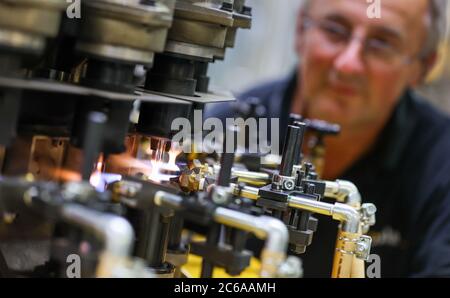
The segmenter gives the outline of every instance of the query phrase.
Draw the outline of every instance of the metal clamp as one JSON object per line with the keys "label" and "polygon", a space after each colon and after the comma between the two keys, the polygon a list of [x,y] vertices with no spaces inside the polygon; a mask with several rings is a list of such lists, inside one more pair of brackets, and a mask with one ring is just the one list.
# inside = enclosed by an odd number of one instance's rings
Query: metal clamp
{"label": "metal clamp", "polygon": [[372,238],[369,236],[363,235],[356,241],[355,252],[355,256],[359,259],[366,261],[370,260],[369,259],[370,251],[371,250]]}
{"label": "metal clamp", "polygon": [[358,238],[359,239],[339,238],[339,240],[346,242],[352,242],[354,243],[353,250],[344,250],[339,248],[336,250],[340,252],[343,254],[354,255],[359,259],[366,261],[370,260],[369,259],[371,249],[372,239],[370,236],[363,235]]}
{"label": "metal clamp", "polygon": [[274,188],[277,190],[282,190],[289,191],[294,190],[295,186],[295,180],[293,177],[289,177],[280,175],[274,175],[272,183],[273,188]]}

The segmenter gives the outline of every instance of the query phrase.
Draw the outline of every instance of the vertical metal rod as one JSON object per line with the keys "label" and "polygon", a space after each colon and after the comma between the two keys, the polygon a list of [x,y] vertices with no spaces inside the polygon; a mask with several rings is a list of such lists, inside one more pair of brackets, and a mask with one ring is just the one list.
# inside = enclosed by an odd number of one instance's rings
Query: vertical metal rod
{"label": "vertical metal rod", "polygon": [[93,170],[93,166],[98,159],[101,151],[103,140],[104,131],[106,126],[107,121],[107,117],[105,114],[97,112],[91,112],[88,117],[88,123],[86,127],[86,132],[84,141],[83,145],[84,149],[84,159],[82,167],[82,180],[89,181],[91,175]]}
{"label": "vertical metal rod", "polygon": [[289,125],[284,145],[282,160],[279,173],[282,176],[292,176],[293,166],[300,164],[301,160],[301,149],[303,141],[303,138],[306,126],[305,125],[301,126],[295,126]]}
{"label": "vertical metal rod", "polygon": [[236,137],[236,130],[233,128],[228,128],[225,137],[223,147],[223,152],[221,158],[221,166],[216,185],[219,186],[228,187],[230,183],[233,165],[235,156],[235,151],[236,149],[233,145],[233,151],[231,152],[227,152],[227,142],[229,141],[228,136],[233,134],[232,140],[234,141]]}
{"label": "vertical metal rod", "polygon": [[[213,224],[211,227],[207,237],[207,244],[210,245],[216,245],[219,241],[220,237],[221,225],[217,224]],[[204,259],[202,263],[201,278],[211,278],[213,275],[214,267],[213,263],[205,259]]]}

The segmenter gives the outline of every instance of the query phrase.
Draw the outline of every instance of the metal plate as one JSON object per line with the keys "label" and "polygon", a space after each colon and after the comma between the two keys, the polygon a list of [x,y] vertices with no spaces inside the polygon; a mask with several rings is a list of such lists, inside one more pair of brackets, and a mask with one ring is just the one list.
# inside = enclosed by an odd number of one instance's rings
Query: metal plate
{"label": "metal plate", "polygon": [[144,90],[138,90],[134,92],[139,95],[136,99],[141,101],[144,102],[167,103],[181,104],[188,105],[190,104],[190,102],[185,100],[177,99],[171,96],[169,96],[162,94],[148,92]]}
{"label": "metal plate", "polygon": [[234,12],[233,15],[234,20],[233,27],[238,28],[246,29],[250,29],[252,24],[252,17],[250,16]]}
{"label": "metal plate", "polygon": [[167,40],[165,51],[166,52],[184,55],[192,57],[198,57],[203,58],[212,62],[219,49],[192,44],[176,41]]}
{"label": "metal plate", "polygon": [[0,87],[12,89],[21,89],[55,93],[71,94],[89,97],[90,96],[100,97],[111,100],[130,101],[140,100],[146,102],[164,103],[189,104],[184,100],[171,97],[163,96],[156,94],[148,94],[138,90],[135,95],[125,94],[107,91],[80,86],[46,80],[26,79],[0,77]]}
{"label": "metal plate", "polygon": [[205,1],[204,2],[190,3],[186,1],[182,0],[176,2],[175,11],[175,18],[179,18],[209,23],[216,24],[228,27],[233,27],[233,17],[232,13],[212,7],[210,3]]}
{"label": "metal plate", "polygon": [[149,49],[148,51],[135,49],[128,47],[115,45],[103,44],[89,43],[79,42],[76,47],[78,51],[102,57],[106,57],[112,59],[124,60],[129,62],[138,64],[141,63],[149,64],[153,63],[154,53]]}
{"label": "metal plate", "polygon": [[134,3],[124,3],[124,1],[110,0],[92,0],[85,3],[87,9],[91,10],[95,13],[100,13],[103,15],[107,15],[127,21],[140,23],[155,26],[170,27],[173,20],[173,13],[170,7],[166,6],[165,3],[158,2],[153,6],[143,5],[139,4],[139,1],[134,1]]}
{"label": "metal plate", "polygon": [[208,93],[204,93],[196,92],[196,96],[192,97],[190,96],[186,96],[171,94],[162,93],[158,92],[151,91],[139,89],[147,94],[160,95],[158,96],[169,97],[175,99],[189,101],[187,102],[202,103],[212,103],[229,102],[236,101],[236,99],[231,92],[213,90]]}

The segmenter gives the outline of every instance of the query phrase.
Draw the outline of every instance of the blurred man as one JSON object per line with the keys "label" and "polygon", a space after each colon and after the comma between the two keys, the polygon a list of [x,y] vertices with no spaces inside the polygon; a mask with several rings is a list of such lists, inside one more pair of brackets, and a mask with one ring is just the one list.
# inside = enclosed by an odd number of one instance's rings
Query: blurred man
{"label": "blurred man", "polygon": [[[296,48],[301,61],[295,75],[287,79],[260,86],[243,94],[240,98],[259,97],[266,107],[270,117],[280,118],[282,133],[285,129],[289,113],[296,113],[312,119],[321,119],[342,125],[342,133],[338,138],[328,138],[324,179],[344,179],[352,181],[359,187],[364,201],[375,203],[378,209],[376,226],[372,228],[373,252],[381,258],[381,277],[450,276],[450,120],[418,97],[413,90],[423,82],[436,60],[436,51],[442,26],[443,1],[423,0],[381,0],[381,18],[371,18],[368,13],[369,3],[364,0],[315,0],[306,2],[299,15]],[[302,257],[306,277],[325,277],[331,275],[332,260],[337,224],[326,217],[319,217],[319,226],[311,245]],[[218,105],[207,116],[233,117],[231,110],[224,112],[224,105]]]}

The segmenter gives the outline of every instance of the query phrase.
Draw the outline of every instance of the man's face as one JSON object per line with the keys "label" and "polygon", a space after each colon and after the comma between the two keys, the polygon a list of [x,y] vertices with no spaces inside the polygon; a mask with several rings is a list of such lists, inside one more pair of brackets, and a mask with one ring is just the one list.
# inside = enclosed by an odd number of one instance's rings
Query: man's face
{"label": "man's face", "polygon": [[304,26],[299,31],[297,41],[297,49],[302,60],[300,64],[301,92],[306,111],[308,117],[321,119],[341,124],[344,129],[356,129],[385,120],[389,117],[399,98],[406,88],[415,84],[421,75],[421,64],[418,57],[426,38],[428,9],[428,0],[381,0],[381,19],[369,19],[367,12],[369,5],[366,0],[313,0],[309,8],[301,18],[301,22]]}

